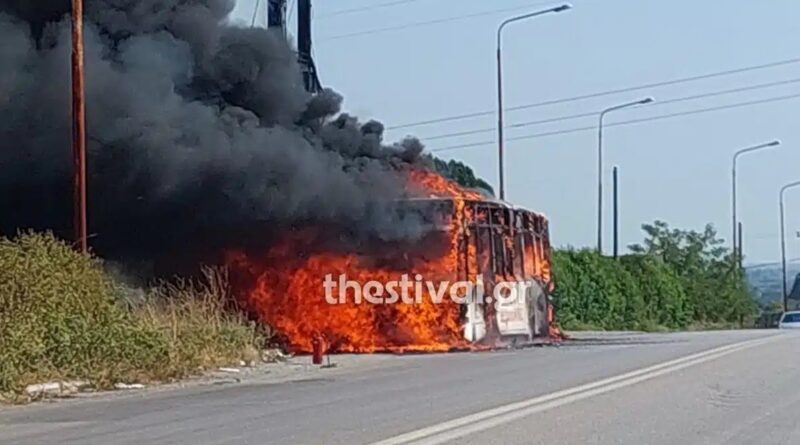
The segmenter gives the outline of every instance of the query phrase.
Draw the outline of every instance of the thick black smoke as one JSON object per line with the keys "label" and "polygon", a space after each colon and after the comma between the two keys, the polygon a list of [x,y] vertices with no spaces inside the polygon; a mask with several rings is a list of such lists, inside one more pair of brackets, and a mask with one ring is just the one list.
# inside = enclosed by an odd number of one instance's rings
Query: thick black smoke
{"label": "thick black smoke", "polygon": [[[236,27],[226,22],[234,0],[86,0],[86,85],[89,144],[90,224],[93,245],[101,250],[124,251],[195,242],[197,233],[226,232],[236,227],[288,227],[310,223],[328,223],[373,236],[398,237],[412,229],[387,210],[387,204],[403,195],[403,185],[397,169],[418,162],[422,147],[413,139],[390,146],[382,144],[383,125],[373,121],[362,125],[353,117],[340,113],[342,98],[330,90],[313,97],[304,91],[294,52],[280,35],[267,30]],[[50,228],[68,235],[71,222],[70,93],[70,0],[0,0],[0,226],[5,233],[21,228]]]}

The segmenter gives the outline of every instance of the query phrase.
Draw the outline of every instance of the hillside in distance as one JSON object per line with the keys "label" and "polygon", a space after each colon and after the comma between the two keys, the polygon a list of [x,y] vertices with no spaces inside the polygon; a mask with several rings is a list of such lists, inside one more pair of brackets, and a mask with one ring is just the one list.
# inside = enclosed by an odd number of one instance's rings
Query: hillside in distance
{"label": "hillside in distance", "polygon": [[[782,287],[781,283],[782,275],[782,268],[780,263],[766,263],[746,266],[745,269],[748,281],[754,290],[758,301],[763,305],[769,304],[771,302],[782,300]],[[800,273],[800,259],[795,259],[788,263],[788,284],[790,292],[796,278]]]}

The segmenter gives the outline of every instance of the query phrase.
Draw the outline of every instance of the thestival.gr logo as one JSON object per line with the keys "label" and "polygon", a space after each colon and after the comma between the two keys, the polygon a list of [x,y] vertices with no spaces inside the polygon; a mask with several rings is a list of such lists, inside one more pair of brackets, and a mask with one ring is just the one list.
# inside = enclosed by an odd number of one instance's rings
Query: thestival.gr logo
{"label": "thestival.gr logo", "polygon": [[439,305],[447,299],[458,304],[477,302],[488,304],[511,304],[524,299],[529,289],[537,285],[535,281],[500,282],[493,287],[490,295],[486,295],[485,287],[479,278],[476,282],[464,281],[429,281],[417,273],[412,280],[408,274],[404,274],[397,280],[384,282],[373,280],[365,282],[349,280],[346,274],[341,274],[335,280],[333,274],[328,274],[323,281],[326,302],[331,305],[350,304],[371,304],[375,305],[392,304],[421,304],[428,301]]}

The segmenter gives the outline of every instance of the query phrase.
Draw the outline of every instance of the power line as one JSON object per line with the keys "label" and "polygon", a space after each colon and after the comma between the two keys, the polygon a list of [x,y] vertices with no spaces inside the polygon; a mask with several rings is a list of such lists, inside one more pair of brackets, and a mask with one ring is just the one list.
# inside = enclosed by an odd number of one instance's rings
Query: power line
{"label": "power line", "polygon": [[391,7],[414,3],[421,1],[422,0],[395,0],[382,3],[366,6],[339,10],[316,17],[319,19],[323,19],[346,15]]}
{"label": "power line", "polygon": [[[800,83],[800,78],[794,78],[785,80],[766,83],[700,94],[659,101],[652,103],[648,108],[706,98],[744,92],[796,83]],[[552,123],[588,117],[597,116],[599,111],[590,112],[563,116],[532,121],[525,121],[506,126],[505,129],[513,129],[549,123]],[[455,137],[487,133],[498,131],[496,127],[487,128],[442,134],[422,138],[428,141],[445,139]]]}
{"label": "power line", "polygon": [[552,1],[546,2],[528,4],[521,6],[489,10],[481,12],[469,14],[453,16],[426,21],[422,21],[387,27],[353,32],[342,34],[323,37],[320,40],[328,41],[344,39],[367,35],[396,31],[425,26],[454,22],[458,21],[501,13],[521,10],[526,9],[544,4],[552,4]]}
{"label": "power line", "polygon": [[[637,124],[659,120],[723,110],[750,106],[793,99],[800,98],[800,93],[789,95],[733,104],[686,111],[662,115],[623,121],[605,125],[605,127],[611,127]],[[597,130],[597,125],[562,130],[507,138],[506,141],[515,141],[539,138],[593,130]],[[473,143],[454,145],[432,150],[430,152],[440,152],[491,145],[497,142],[493,140]]]}
{"label": "power line", "polygon": [[[507,111],[514,111],[583,100],[627,92],[637,91],[645,89],[660,87],[736,74],[798,63],[800,58],[793,58],[764,64],[686,77],[616,89],[557,99],[521,105],[504,109]],[[497,110],[489,110],[478,112],[449,116],[387,127],[387,130],[393,130],[461,120],[478,117],[487,116],[495,114]]]}

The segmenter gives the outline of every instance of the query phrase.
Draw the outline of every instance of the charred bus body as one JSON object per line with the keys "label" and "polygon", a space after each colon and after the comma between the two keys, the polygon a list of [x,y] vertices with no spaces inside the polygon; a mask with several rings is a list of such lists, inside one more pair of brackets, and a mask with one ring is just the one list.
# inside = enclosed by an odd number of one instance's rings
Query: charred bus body
{"label": "charred bus body", "polygon": [[[553,309],[550,295],[554,287],[551,268],[551,250],[548,220],[542,215],[495,200],[467,200],[447,198],[423,198],[406,200],[406,205],[423,216],[425,220],[439,231],[453,233],[456,238],[454,244],[457,267],[452,273],[455,280],[479,284],[481,296],[464,304],[462,311],[464,322],[464,337],[472,343],[495,343],[499,340],[529,341],[538,338],[552,338],[560,335],[554,323]],[[512,298],[503,298],[499,301],[492,301],[496,291],[507,297],[504,291],[513,289],[523,293]]]}

